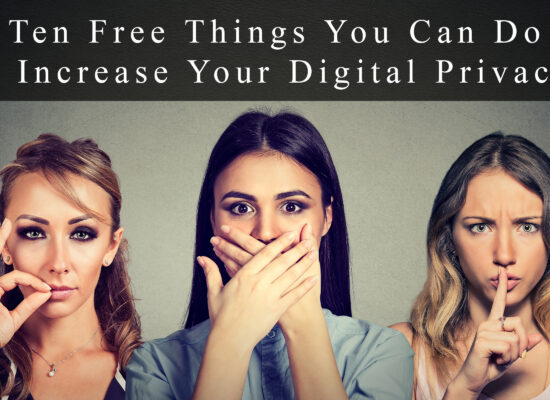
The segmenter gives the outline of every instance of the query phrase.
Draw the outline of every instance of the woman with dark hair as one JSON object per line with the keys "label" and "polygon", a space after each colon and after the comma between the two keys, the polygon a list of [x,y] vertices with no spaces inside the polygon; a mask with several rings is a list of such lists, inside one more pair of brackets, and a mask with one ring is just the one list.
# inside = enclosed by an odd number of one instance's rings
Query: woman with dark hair
{"label": "woman with dark hair", "polygon": [[404,338],[395,331],[351,318],[348,241],[343,202],[337,174],[327,147],[316,128],[303,117],[288,112],[271,116],[258,112],[248,112],[232,122],[217,142],[210,157],[199,199],[195,251],[196,260],[190,301],[185,329],[166,338],[147,343],[135,353],[129,366],[128,394],[130,398],[235,399],[289,398],[310,399],[374,398],[399,399],[410,397],[412,389],[412,353]]}
{"label": "woman with dark hair", "polygon": [[427,236],[428,254],[428,274],[424,287],[413,305],[409,322],[393,326],[405,333],[416,353],[415,399],[545,399],[550,396],[549,381],[550,346],[548,340],[550,332],[550,271],[548,251],[550,244],[550,159],[542,150],[525,138],[495,133],[480,139],[467,148],[453,164],[444,178],[433,205]]}
{"label": "woman with dark hair", "polygon": [[0,217],[3,221],[0,231],[1,266],[0,287],[0,391],[3,399],[30,400],[34,397],[40,399],[123,399],[125,382],[122,375],[133,351],[140,343],[140,324],[134,306],[127,269],[127,246],[120,223],[121,196],[117,176],[111,168],[110,157],[91,140],[81,139],[70,143],[53,134],[44,134],[18,148],[16,159],[1,170]]}

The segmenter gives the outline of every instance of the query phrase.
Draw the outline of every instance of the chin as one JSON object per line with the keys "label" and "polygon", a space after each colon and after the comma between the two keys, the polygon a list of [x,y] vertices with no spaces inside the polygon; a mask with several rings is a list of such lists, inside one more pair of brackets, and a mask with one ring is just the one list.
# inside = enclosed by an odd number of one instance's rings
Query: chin
{"label": "chin", "polygon": [[57,301],[55,302],[49,301],[40,307],[38,311],[42,316],[49,319],[53,319],[62,318],[71,315],[75,310],[74,305],[67,304],[66,302],[61,302]]}

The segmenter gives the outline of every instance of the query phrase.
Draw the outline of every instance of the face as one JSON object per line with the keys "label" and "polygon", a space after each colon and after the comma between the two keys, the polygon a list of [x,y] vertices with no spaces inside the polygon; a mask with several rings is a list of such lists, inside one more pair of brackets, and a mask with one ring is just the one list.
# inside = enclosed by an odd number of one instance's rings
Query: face
{"label": "face", "polygon": [[[58,318],[67,316],[77,312],[94,312],[94,293],[104,261],[112,262],[118,248],[122,234],[122,228],[113,233],[110,224],[110,196],[96,184],[84,178],[74,175],[69,175],[69,181],[79,199],[91,210],[101,216],[103,223],[91,215],[85,213],[56,190],[41,173],[29,173],[16,178],[9,195],[9,202],[6,209],[6,217],[13,222],[13,229],[3,250],[3,256],[9,255],[13,261],[13,268],[36,276],[53,288],[51,298],[38,310],[38,314],[48,318]],[[25,297],[32,293],[32,289],[25,287],[19,287]]]}
{"label": "face", "polygon": [[215,234],[220,235],[220,225],[234,226],[267,244],[289,230],[299,232],[308,221],[319,245],[321,238],[328,232],[332,219],[332,207],[323,207],[321,187],[315,175],[293,159],[276,152],[264,154],[253,153],[238,157],[219,174],[214,185],[214,208],[212,214],[212,226]]}
{"label": "face", "polygon": [[499,168],[480,174],[471,180],[467,190],[466,200],[462,209],[455,218],[453,229],[453,238],[458,258],[468,282],[470,296],[475,296],[482,302],[490,305],[493,301],[498,283],[498,266],[505,267],[508,275],[508,285],[507,306],[516,306],[529,298],[529,294],[543,276],[548,260],[548,254],[544,244],[541,229],[543,206],[541,198]]}

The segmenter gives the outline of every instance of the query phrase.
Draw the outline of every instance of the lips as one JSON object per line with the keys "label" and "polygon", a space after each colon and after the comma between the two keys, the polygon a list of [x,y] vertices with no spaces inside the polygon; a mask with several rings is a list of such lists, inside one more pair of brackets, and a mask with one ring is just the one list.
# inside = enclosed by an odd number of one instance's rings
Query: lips
{"label": "lips", "polygon": [[[508,274],[507,291],[511,290],[518,285],[521,280],[522,279],[514,275]],[[490,279],[492,285],[496,288],[498,287],[499,280],[497,274]]]}
{"label": "lips", "polygon": [[66,299],[76,292],[76,288],[72,288],[67,286],[59,286],[51,285],[49,286],[53,289],[51,290],[52,296],[51,294],[50,300],[62,300]]}

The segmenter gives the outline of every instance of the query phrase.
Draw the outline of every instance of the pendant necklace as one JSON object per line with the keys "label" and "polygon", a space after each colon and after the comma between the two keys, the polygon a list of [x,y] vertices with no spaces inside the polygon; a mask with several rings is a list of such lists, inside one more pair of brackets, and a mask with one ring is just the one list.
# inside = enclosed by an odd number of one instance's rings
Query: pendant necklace
{"label": "pendant necklace", "polygon": [[49,365],[50,369],[48,373],[48,377],[54,377],[56,370],[56,366],[59,366],[70,358],[76,353],[88,345],[93,339],[96,335],[99,329],[99,327],[86,342],[82,345],[76,348],[69,353],[66,357],[59,361],[54,363],[49,361],[39,352],[35,348],[30,347],[31,351],[36,354]]}

